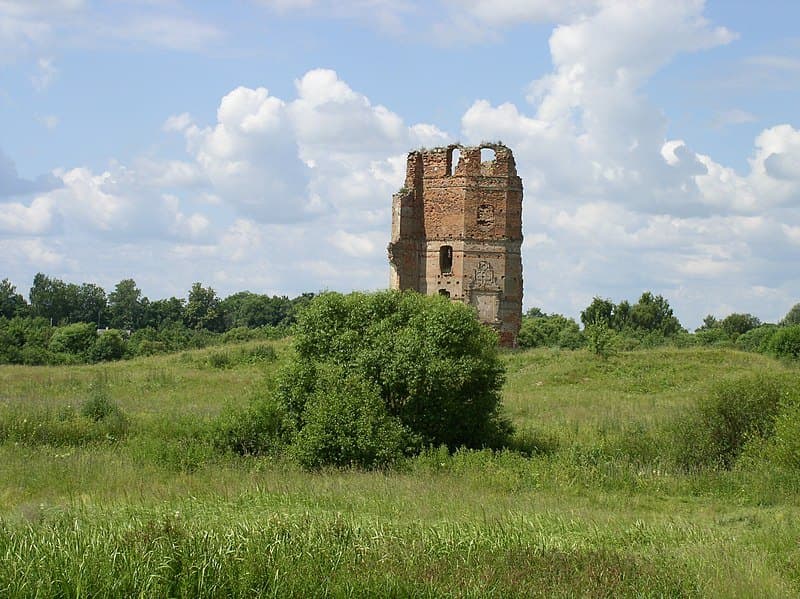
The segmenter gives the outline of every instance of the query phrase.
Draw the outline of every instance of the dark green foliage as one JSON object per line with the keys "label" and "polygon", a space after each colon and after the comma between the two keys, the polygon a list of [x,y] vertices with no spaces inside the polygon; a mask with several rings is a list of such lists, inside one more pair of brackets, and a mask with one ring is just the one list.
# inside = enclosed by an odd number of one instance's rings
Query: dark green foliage
{"label": "dark green foliage", "polygon": [[227,328],[240,327],[255,327],[288,325],[293,321],[292,310],[292,300],[284,296],[269,296],[252,293],[248,291],[244,291],[229,296],[221,302],[221,307]]}
{"label": "dark green foliage", "polygon": [[630,321],[632,328],[642,331],[661,333],[665,338],[674,335],[682,328],[678,320],[675,316],[667,300],[660,295],[655,296],[649,291],[643,293],[638,302],[630,308]]}
{"label": "dark green foliage", "polygon": [[145,309],[141,291],[133,279],[124,279],[116,285],[114,291],[108,295],[108,299],[111,327],[129,331],[139,328],[142,324]]}
{"label": "dark green foliage", "polygon": [[94,345],[91,349],[90,353],[92,361],[107,361],[118,360],[124,357],[127,348],[127,344],[125,339],[120,331],[115,329],[108,329],[101,332],[97,337]]}
{"label": "dark green foliage", "polygon": [[705,329],[699,329],[695,334],[697,340],[700,345],[717,346],[730,346],[731,342],[730,338],[721,326],[716,326],[716,327]]}
{"label": "dark green foliage", "polygon": [[706,465],[729,468],[734,464],[748,442],[769,438],[773,432],[776,417],[783,407],[794,402],[797,391],[797,377],[776,375],[756,375],[718,383],[714,388],[711,396],[699,404],[696,411],[679,420],[675,426],[677,459],[685,466],[693,467]]}
{"label": "dark green foliage", "polygon": [[184,319],[185,301],[182,299],[171,297],[172,298],[152,301],[144,301],[144,317],[141,326],[157,329],[161,329],[178,324],[182,324]]}
{"label": "dark green foliage", "polygon": [[17,293],[16,287],[6,278],[0,281],[0,316],[9,319],[19,316],[20,317],[27,315],[29,308],[26,301],[21,294]]}
{"label": "dark green foliage", "polygon": [[291,330],[288,326],[282,325],[277,327],[265,326],[255,328],[241,327],[237,327],[229,330],[222,334],[220,339],[222,343],[243,342],[257,340],[273,340],[283,338],[289,335]]}
{"label": "dark green foliage", "polygon": [[412,443],[412,437],[398,419],[389,414],[377,384],[366,380],[358,374],[349,374],[342,368],[323,366],[317,372],[314,391],[307,400],[303,415],[303,426],[295,437],[290,452],[302,466],[309,469],[316,469],[325,466],[375,468],[390,465],[404,455]]}
{"label": "dark green foliage", "polygon": [[96,325],[87,323],[77,323],[56,328],[50,340],[48,348],[51,352],[58,353],[65,353],[83,357],[88,357],[90,351],[95,344],[97,338]]}
{"label": "dark green foliage", "polygon": [[[661,345],[668,339],[672,338],[683,330],[678,319],[674,316],[667,300],[660,295],[655,296],[648,291],[642,294],[637,303],[632,305],[624,300],[617,304],[608,299],[595,297],[590,305],[581,312],[581,320],[585,327],[592,325],[603,327],[603,322],[607,329],[622,334],[617,343],[643,348]],[[629,341],[635,339],[635,344]]]}
{"label": "dark green foliage", "polygon": [[0,362],[16,364],[47,363],[47,358],[43,358],[39,361],[29,361],[34,354],[48,354],[47,348],[53,329],[44,318],[31,318],[15,317],[9,320],[0,316]]}
{"label": "dark green foliage", "polygon": [[224,343],[239,342],[244,342],[253,340],[259,338],[259,332],[255,329],[244,326],[240,326],[228,330],[223,334],[221,339]]}
{"label": "dark green foliage", "polygon": [[214,446],[221,451],[229,451],[242,455],[267,455],[285,447],[288,434],[286,427],[286,416],[283,406],[271,395],[267,393],[252,399],[245,410],[225,409],[215,424],[212,435]]}
{"label": "dark green foliage", "polygon": [[734,313],[727,316],[721,323],[721,327],[732,341],[736,340],[738,336],[756,328],[761,325],[760,319],[750,314]]}
{"label": "dark green foliage", "polygon": [[62,320],[66,320],[72,309],[67,288],[63,282],[57,279],[52,279],[42,273],[37,273],[34,278],[33,285],[29,292],[30,305],[32,314],[43,318],[54,324],[59,324]]}
{"label": "dark green foliage", "polygon": [[793,325],[791,326],[783,327],[776,331],[771,337],[767,345],[768,352],[777,357],[784,358],[796,359],[800,358],[800,325]]}
{"label": "dark green foliage", "polygon": [[[122,279],[108,296],[100,286],[90,283],[72,284],[37,273],[30,292],[31,302],[30,307],[7,279],[0,280],[0,363],[40,365],[101,361],[203,347],[220,342],[283,338],[289,334],[297,315],[315,295],[307,293],[292,299],[266,296],[243,292],[221,301],[212,288],[195,283],[189,293],[189,306],[184,299],[174,298],[151,301],[143,295],[133,279]],[[76,343],[64,337],[74,337],[76,328],[59,333],[54,348],[49,346],[52,335],[62,328],[80,324],[87,332],[89,323],[99,328],[111,326],[120,331],[122,338],[114,336],[98,338],[98,344]],[[236,328],[228,334],[220,335],[232,327]]]}
{"label": "dark green foliage", "polygon": [[722,325],[715,316],[710,314],[703,318],[703,325],[697,329],[697,331],[718,328]]}
{"label": "dark green foliage", "polygon": [[184,322],[189,329],[205,329],[210,331],[219,332],[223,331],[225,326],[223,314],[219,298],[211,287],[205,288],[197,281],[190,290],[184,314]]}
{"label": "dark green foliage", "polygon": [[581,312],[580,318],[584,326],[602,321],[608,326],[612,326],[614,322],[614,314],[616,307],[611,300],[602,298],[595,296],[589,306]]}
{"label": "dark green foliage", "polygon": [[93,323],[98,327],[107,323],[108,309],[108,304],[105,291],[99,285],[83,283],[80,287],[76,286],[70,286],[75,288],[74,302],[69,315],[69,322],[80,322]]}
{"label": "dark green foliage", "polygon": [[769,343],[771,338],[779,329],[775,324],[766,324],[750,330],[740,335],[736,338],[735,345],[738,349],[751,352],[766,353],[768,349]]}
{"label": "dark green foliage", "polygon": [[800,325],[800,303],[798,303],[793,306],[781,321],[779,325],[785,326]]}
{"label": "dark green foliage", "polygon": [[585,326],[584,332],[588,349],[594,354],[604,359],[608,358],[615,350],[614,343],[615,335],[604,319],[600,318],[595,322],[591,322]]}
{"label": "dark green foliage", "polygon": [[800,470],[800,402],[794,402],[787,406],[775,420],[773,436],[758,449],[759,457],[765,461],[771,466],[777,466],[793,470]]}
{"label": "dark green foliage", "polygon": [[559,347],[567,349],[577,349],[585,345],[585,339],[576,322],[559,314],[546,315],[539,310],[534,317],[530,312],[523,317],[520,332],[518,336],[518,345],[523,348],[546,347]]}
{"label": "dark green foliage", "polygon": [[318,375],[329,367],[335,367],[376,386],[387,411],[424,444],[477,447],[504,444],[511,428],[499,414],[503,368],[498,356],[496,333],[480,325],[469,307],[440,298],[411,293],[382,292],[374,294],[355,293],[347,295],[328,293],[318,296],[302,314],[297,324],[295,342],[297,356],[282,377],[278,394],[299,434],[305,426],[309,402],[333,391],[319,386],[331,377]]}

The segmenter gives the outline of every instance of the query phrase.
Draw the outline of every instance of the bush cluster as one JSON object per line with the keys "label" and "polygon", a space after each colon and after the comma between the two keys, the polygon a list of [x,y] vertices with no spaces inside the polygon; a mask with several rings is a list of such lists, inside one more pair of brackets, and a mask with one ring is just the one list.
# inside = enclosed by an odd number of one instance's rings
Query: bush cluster
{"label": "bush cluster", "polygon": [[303,294],[295,298],[262,295],[244,291],[221,300],[212,288],[195,283],[185,299],[174,297],[152,301],[145,297],[132,279],[121,280],[110,294],[95,284],[75,285],[38,273],[34,278],[29,304],[7,279],[0,280],[0,363],[37,365],[99,362],[204,347],[212,344],[284,337],[288,335],[297,316],[314,294]]}
{"label": "bush cluster", "polygon": [[512,428],[500,411],[500,391],[505,375],[498,353],[496,333],[478,323],[472,308],[437,297],[429,297],[415,293],[382,292],[373,294],[355,293],[344,295],[328,292],[315,298],[298,320],[294,341],[296,355],[281,373],[271,399],[254,402],[246,413],[226,416],[217,436],[221,446],[243,453],[266,453],[286,442],[290,455],[307,468],[350,465],[368,468],[383,467],[426,446],[469,447],[497,447],[507,442]]}
{"label": "bush cluster", "polygon": [[[0,363],[35,365],[52,365],[102,362],[206,347],[225,343],[263,339],[268,340],[284,337],[291,331],[288,327],[262,327],[250,329],[239,327],[223,333],[216,333],[203,329],[190,329],[182,324],[174,323],[160,329],[146,327],[132,332],[110,329],[97,330],[93,323],[76,323],[60,326],[52,326],[42,318],[18,317],[7,319],[0,317]],[[229,361],[231,365],[249,361],[255,362],[272,359],[265,354],[260,356],[251,353],[244,357],[241,351],[233,351]]]}
{"label": "bush cluster", "polygon": [[518,343],[521,348],[550,347],[568,349],[578,349],[585,346],[585,338],[576,321],[559,314],[548,315],[537,309],[532,309],[523,317],[518,338]]}
{"label": "bush cluster", "polygon": [[[707,466],[731,468],[747,447],[761,447],[764,443],[774,439],[777,423],[780,423],[781,436],[800,426],[796,419],[799,414],[797,406],[800,396],[797,376],[793,374],[747,376],[721,382],[715,386],[710,396],[699,404],[696,410],[677,421],[674,426],[676,459],[682,466],[693,468]],[[795,440],[795,447],[800,447]]]}

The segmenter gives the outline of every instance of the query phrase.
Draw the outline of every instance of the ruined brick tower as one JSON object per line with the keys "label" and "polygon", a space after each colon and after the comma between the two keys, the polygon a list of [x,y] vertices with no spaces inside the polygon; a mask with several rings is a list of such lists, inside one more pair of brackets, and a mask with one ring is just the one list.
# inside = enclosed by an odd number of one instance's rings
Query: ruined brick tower
{"label": "ruined brick tower", "polygon": [[405,184],[393,197],[392,236],[388,249],[391,268],[391,289],[412,289],[429,295],[440,294],[476,307],[479,320],[499,331],[501,345],[514,346],[520,326],[522,309],[521,218],[523,187],[510,149],[499,143],[468,147],[457,145],[409,152]]}

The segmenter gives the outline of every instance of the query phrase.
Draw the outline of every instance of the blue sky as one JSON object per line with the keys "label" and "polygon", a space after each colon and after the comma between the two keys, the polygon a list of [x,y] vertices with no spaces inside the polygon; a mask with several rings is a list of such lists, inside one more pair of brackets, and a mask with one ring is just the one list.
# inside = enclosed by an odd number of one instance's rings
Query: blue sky
{"label": "blue sky", "polygon": [[775,321],[800,299],[800,127],[796,108],[800,103],[800,9],[795,2],[612,0],[431,0],[239,0],[227,3],[180,0],[0,0],[0,278],[9,277],[24,293],[39,270],[72,282],[96,282],[110,290],[120,279],[133,277],[150,298],[185,294],[194,280],[212,285],[222,296],[240,290],[287,294],[324,289],[376,289],[386,286],[391,193],[401,185],[405,152],[415,147],[501,139],[514,150],[525,187],[524,235],[525,305],[574,316],[595,296],[635,300],[644,289],[665,295],[686,327],[695,328],[706,313],[748,312]]}

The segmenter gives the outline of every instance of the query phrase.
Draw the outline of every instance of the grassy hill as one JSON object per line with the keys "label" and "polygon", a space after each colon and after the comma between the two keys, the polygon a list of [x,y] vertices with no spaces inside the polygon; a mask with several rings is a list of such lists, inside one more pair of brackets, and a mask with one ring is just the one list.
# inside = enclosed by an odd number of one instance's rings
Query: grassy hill
{"label": "grassy hill", "polygon": [[[239,408],[270,387],[275,370],[291,350],[287,342],[273,342],[275,360],[262,342],[92,366],[52,367],[0,367],[0,507],[0,596],[321,596],[362,595],[471,596],[740,596],[783,597],[800,595],[800,478],[790,471],[740,466],[729,471],[679,468],[668,458],[682,419],[721,380],[749,373],[800,374],[796,368],[756,354],[710,349],[665,349],[622,353],[603,361],[585,352],[539,350],[504,354],[508,375],[503,398],[525,452],[460,451],[453,456],[435,448],[389,472],[329,471],[310,474],[279,458],[245,458],[216,452],[212,442],[214,424],[225,409]],[[103,430],[73,414],[100,388],[126,415],[125,424]]]}

